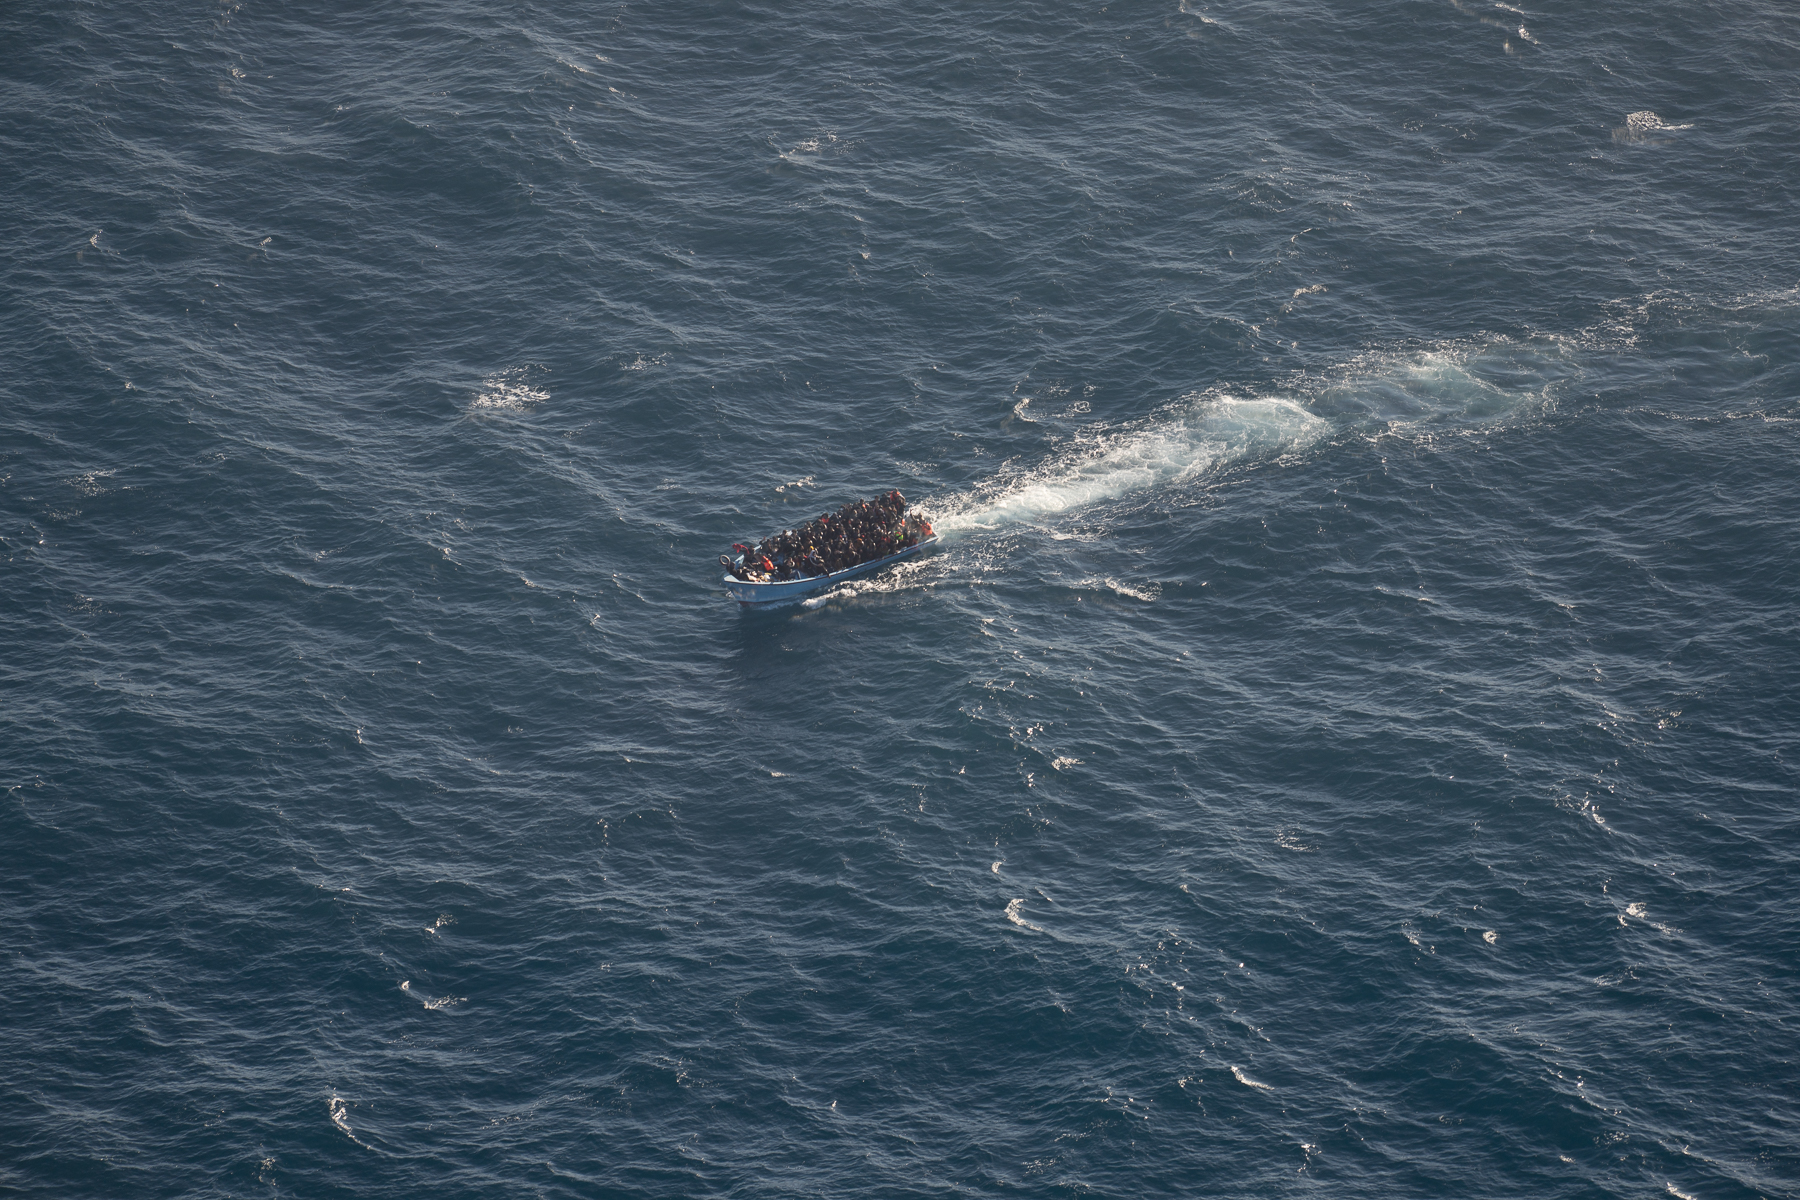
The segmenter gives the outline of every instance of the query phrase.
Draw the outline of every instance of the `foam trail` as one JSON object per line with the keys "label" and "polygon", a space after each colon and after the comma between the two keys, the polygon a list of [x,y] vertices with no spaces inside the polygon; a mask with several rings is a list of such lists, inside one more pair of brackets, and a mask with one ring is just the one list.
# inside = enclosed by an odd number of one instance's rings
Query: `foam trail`
{"label": "foam trail", "polygon": [[1574,347],[1559,338],[1534,338],[1521,341],[1502,339],[1484,344],[1448,343],[1398,354],[1369,354],[1352,361],[1340,376],[1315,393],[1311,410],[1348,427],[1388,433],[1482,425],[1550,407],[1561,390],[1582,376],[1582,365]]}
{"label": "foam trail", "polygon": [[1497,423],[1551,410],[1560,394],[1583,378],[1583,358],[1574,342],[1555,336],[1461,341],[1359,354],[1330,375],[1299,381],[1290,389],[1299,397],[1242,398],[1217,393],[1191,394],[1156,417],[1116,429],[1091,428],[1030,469],[1005,472],[933,507],[932,520],[939,532],[952,533],[1037,521],[1100,502],[1180,484],[1241,461],[1266,460],[1305,449],[1336,433],[1360,432],[1364,436],[1433,436],[1460,429],[1491,428]]}
{"label": "foam trail", "polygon": [[410,986],[410,981],[403,981],[399,989],[415,998],[420,1000],[426,1010],[433,1011],[440,1011],[454,1006],[466,1000],[462,997],[446,996],[434,999],[423,997],[416,994]]}
{"label": "foam trail", "polygon": [[328,1103],[328,1112],[333,1123],[341,1131],[354,1143],[366,1149],[375,1149],[363,1142],[354,1135],[347,1119],[347,1107],[345,1101],[334,1094]]}
{"label": "foam trail", "polygon": [[1023,918],[1019,913],[1025,898],[1016,898],[1009,901],[1004,910],[1004,915],[1009,922],[1017,926],[1039,932],[1043,932],[1041,927]]}
{"label": "foam trail", "polygon": [[955,499],[933,519],[938,530],[989,529],[1005,524],[1025,522],[1126,495],[1183,482],[1224,464],[1251,457],[1271,457],[1310,443],[1329,431],[1330,424],[1288,398],[1244,399],[1216,396],[1190,400],[1187,406],[1147,424],[1115,433],[1099,432],[1078,440],[1073,454],[1060,455],[1023,476],[1003,476],[966,497]]}

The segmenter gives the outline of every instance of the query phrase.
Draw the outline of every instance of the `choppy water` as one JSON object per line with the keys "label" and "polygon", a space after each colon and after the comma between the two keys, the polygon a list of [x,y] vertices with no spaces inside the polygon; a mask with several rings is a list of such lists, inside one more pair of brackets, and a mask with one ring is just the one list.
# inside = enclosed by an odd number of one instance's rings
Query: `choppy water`
{"label": "choppy water", "polygon": [[[1800,1190],[1800,839],[1795,821],[1800,511],[1799,21],[1780,5],[1098,3],[971,6],[465,4],[25,5],[0,14],[0,572],[0,1147],[0,1191],[56,1196],[1769,1196]],[[942,552],[821,600],[749,615],[724,602],[713,559],[724,546],[899,485],[950,534]]]}

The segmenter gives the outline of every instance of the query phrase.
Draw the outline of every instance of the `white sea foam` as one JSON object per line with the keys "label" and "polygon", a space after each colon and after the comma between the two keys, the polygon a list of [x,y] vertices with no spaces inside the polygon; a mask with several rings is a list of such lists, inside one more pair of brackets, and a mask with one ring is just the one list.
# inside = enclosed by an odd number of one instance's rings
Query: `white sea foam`
{"label": "white sea foam", "polygon": [[1317,846],[1307,842],[1301,831],[1290,828],[1277,829],[1275,840],[1277,845],[1284,849],[1298,852],[1311,853],[1316,852]]}
{"label": "white sea foam", "polygon": [[1154,582],[1134,585],[1109,577],[1100,578],[1090,577],[1080,581],[1075,586],[1083,588],[1104,588],[1118,595],[1148,603],[1159,599],[1161,592],[1161,586]]}
{"label": "white sea foam", "polygon": [[1225,23],[1202,12],[1193,7],[1191,0],[1180,0],[1178,11],[1185,15],[1197,18],[1203,24],[1223,29],[1230,29]]}
{"label": "white sea foam", "polygon": [[1025,898],[1016,898],[1009,901],[1004,910],[1004,915],[1008,921],[1017,926],[1039,932],[1043,932],[1041,927],[1023,918],[1020,913]]}
{"label": "white sea foam", "polygon": [[1693,123],[1677,124],[1666,123],[1653,111],[1643,110],[1627,114],[1624,125],[1613,129],[1614,140],[1633,142],[1647,140],[1660,133],[1693,129]]}
{"label": "white sea foam", "polygon": [[864,595],[895,592],[912,586],[930,567],[929,561],[914,560],[894,565],[876,574],[848,581],[820,594],[801,597],[791,602],[772,602],[771,607],[792,603],[803,609],[813,610],[835,602],[845,601]]}
{"label": "white sea foam", "polygon": [[105,494],[110,489],[103,481],[111,478],[117,472],[111,469],[93,471],[74,477],[68,481],[73,488],[84,496],[93,497]]}
{"label": "white sea foam", "polygon": [[1497,944],[1497,931],[1489,930],[1482,934],[1483,941],[1491,946]]}
{"label": "white sea foam", "polygon": [[1231,1071],[1234,1077],[1242,1084],[1249,1087],[1262,1090],[1273,1090],[1272,1086],[1249,1077],[1238,1066],[1231,1066]]}
{"label": "white sea foam", "polygon": [[484,379],[472,405],[476,409],[523,411],[550,398],[547,391],[528,382],[529,376],[541,368],[517,367],[497,372]]}
{"label": "white sea foam", "polygon": [[375,1149],[356,1137],[347,1119],[347,1105],[343,1099],[334,1094],[328,1102],[328,1112],[333,1124],[353,1142],[366,1149]]}
{"label": "white sea foam", "polygon": [[428,1011],[439,1011],[447,1009],[466,1001],[466,997],[447,996],[436,998],[428,998],[418,994],[410,987],[410,981],[403,981],[399,989],[416,999],[420,1000],[424,1008]]}
{"label": "white sea foam", "polygon": [[1244,399],[1211,395],[1190,398],[1156,419],[1115,430],[1096,429],[1078,436],[1065,450],[1037,468],[1018,474],[1003,474],[967,495],[954,497],[933,516],[938,530],[985,529],[1052,516],[1088,505],[1190,480],[1218,466],[1249,457],[1271,457],[1309,443],[1326,433],[1330,426],[1297,403],[1285,398]]}
{"label": "white sea foam", "polygon": [[834,132],[827,131],[815,136],[802,139],[787,150],[779,153],[778,157],[790,163],[815,163],[823,152],[830,149],[847,149],[852,143],[842,142]]}
{"label": "white sea foam", "polygon": [[1628,114],[1625,127],[1637,131],[1682,130],[1694,128],[1693,123],[1671,124],[1665,122],[1654,112],[1645,110]]}
{"label": "white sea foam", "polygon": [[1679,1190],[1670,1182],[1665,1181],[1665,1186],[1668,1193],[1679,1200],[1697,1200],[1697,1198],[1689,1194]]}
{"label": "white sea foam", "polygon": [[1550,409],[1565,385],[1583,374],[1575,345],[1563,338],[1541,338],[1519,341],[1454,342],[1395,352],[1371,351],[1353,358],[1313,399],[1312,411],[1374,434],[1432,436],[1441,428],[1491,424],[1522,415],[1535,415]]}

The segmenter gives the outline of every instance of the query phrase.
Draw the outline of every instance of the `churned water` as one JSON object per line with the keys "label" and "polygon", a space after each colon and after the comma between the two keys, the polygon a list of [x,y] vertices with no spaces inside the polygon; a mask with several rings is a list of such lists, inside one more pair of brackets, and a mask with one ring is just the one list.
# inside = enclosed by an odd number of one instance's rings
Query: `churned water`
{"label": "churned water", "polygon": [[[1077,5],[246,3],[11,5],[0,17],[0,701],[0,1192],[50,1196],[885,1196],[1779,1197],[1800,1191],[1800,830],[1796,826],[1800,548],[1800,19],[1791,5],[1133,0]],[[947,534],[931,557],[776,612],[739,612],[718,586],[721,549],[897,485]]]}

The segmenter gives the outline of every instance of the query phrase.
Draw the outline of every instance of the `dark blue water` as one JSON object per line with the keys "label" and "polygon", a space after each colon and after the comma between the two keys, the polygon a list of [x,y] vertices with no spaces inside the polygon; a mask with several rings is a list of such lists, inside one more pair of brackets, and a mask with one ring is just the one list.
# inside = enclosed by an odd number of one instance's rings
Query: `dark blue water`
{"label": "dark blue water", "polygon": [[[0,1193],[68,1197],[734,1196],[1773,1197],[1800,1193],[1800,571],[1800,20],[1787,5],[1144,2],[970,6],[16,4],[0,20]],[[720,549],[898,485],[947,533],[938,553],[803,605],[743,614],[717,586]]]}

